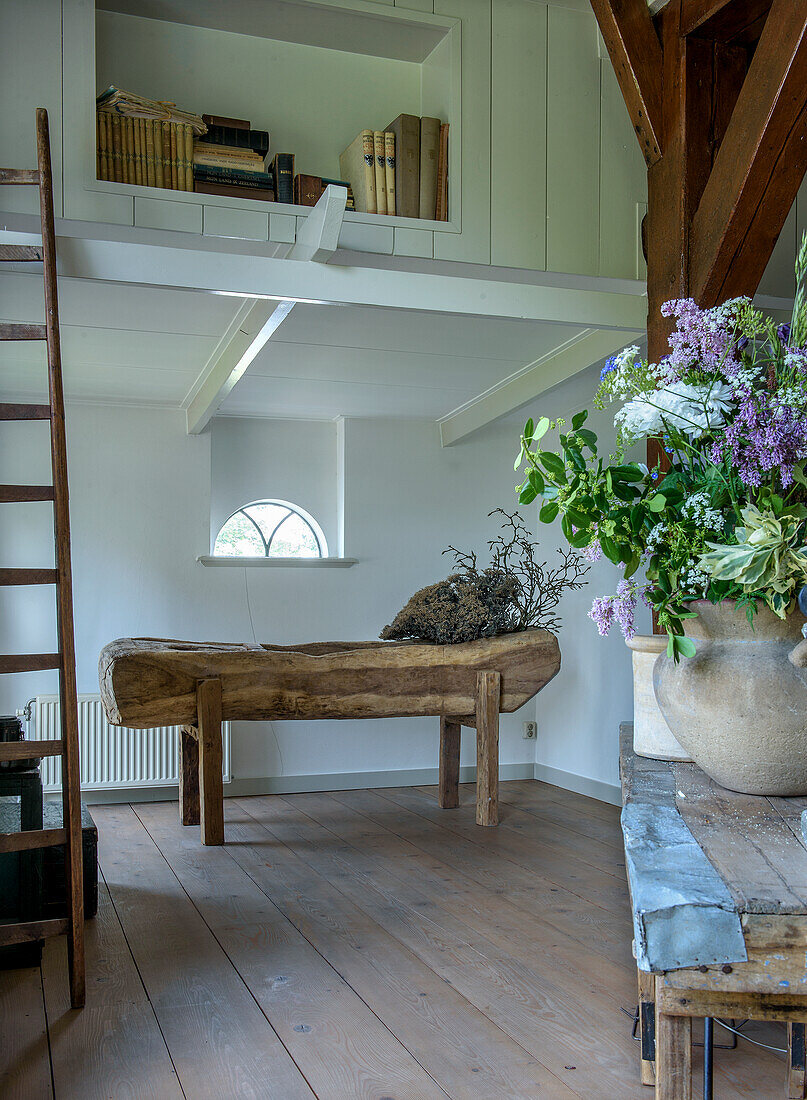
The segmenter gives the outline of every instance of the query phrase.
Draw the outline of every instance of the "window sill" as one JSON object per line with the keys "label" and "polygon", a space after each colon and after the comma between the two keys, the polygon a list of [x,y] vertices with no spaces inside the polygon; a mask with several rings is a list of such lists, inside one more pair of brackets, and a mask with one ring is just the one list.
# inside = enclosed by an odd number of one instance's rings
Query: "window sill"
{"label": "window sill", "polygon": [[197,562],[207,567],[233,567],[237,568],[252,567],[262,567],[323,568],[346,568],[357,564],[357,559],[342,557],[304,558],[258,557],[234,557],[204,555],[196,557]]}

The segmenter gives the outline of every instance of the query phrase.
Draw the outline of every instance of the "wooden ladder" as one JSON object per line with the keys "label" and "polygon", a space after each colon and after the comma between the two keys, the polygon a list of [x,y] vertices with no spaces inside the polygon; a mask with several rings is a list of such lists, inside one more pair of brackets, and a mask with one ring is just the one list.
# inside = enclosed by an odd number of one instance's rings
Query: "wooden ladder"
{"label": "wooden ladder", "polygon": [[26,851],[63,844],[65,853],[67,917],[0,925],[0,946],[36,941],[48,936],[67,933],[71,1005],[75,1008],[83,1007],[85,997],[82,845],[78,726],[72,593],[67,463],[58,312],[52,177],[47,110],[40,108],[36,112],[37,169],[0,169],[0,184],[38,186],[42,246],[0,244],[0,262],[41,261],[44,266],[45,324],[0,323],[0,340],[44,340],[47,347],[49,404],[0,404],[0,420],[50,420],[52,485],[0,485],[0,502],[53,501],[56,568],[0,568],[0,586],[52,584],[56,586],[58,643],[57,653],[0,655],[0,674],[58,668],[61,715],[61,739],[0,744],[0,762],[38,756],[62,756],[63,828],[0,834],[0,853]]}

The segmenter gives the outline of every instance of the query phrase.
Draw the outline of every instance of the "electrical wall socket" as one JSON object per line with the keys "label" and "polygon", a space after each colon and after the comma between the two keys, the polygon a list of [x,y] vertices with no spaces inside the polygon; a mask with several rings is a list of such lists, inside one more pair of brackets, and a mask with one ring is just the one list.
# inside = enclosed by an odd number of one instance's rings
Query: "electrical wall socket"
{"label": "electrical wall socket", "polygon": [[523,733],[522,735],[523,739],[535,739],[537,735],[537,722],[533,721],[525,721],[523,724]]}

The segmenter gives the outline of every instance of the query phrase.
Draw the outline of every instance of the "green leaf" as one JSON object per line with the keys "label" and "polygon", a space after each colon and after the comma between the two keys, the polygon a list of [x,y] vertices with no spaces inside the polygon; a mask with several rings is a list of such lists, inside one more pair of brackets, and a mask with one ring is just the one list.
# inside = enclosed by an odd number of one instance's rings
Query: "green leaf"
{"label": "green leaf", "polygon": [[546,434],[550,426],[550,419],[544,416],[540,418],[533,434],[533,440],[537,442],[539,440]]}
{"label": "green leaf", "polygon": [[696,647],[693,641],[689,638],[685,636],[679,636],[677,634],[674,638],[675,649],[679,655],[690,658],[696,656]]}
{"label": "green leaf", "polygon": [[528,484],[521,492],[519,496],[519,504],[527,505],[533,502],[539,494],[536,491],[533,486]]}
{"label": "green leaf", "polygon": [[648,502],[648,506],[651,511],[655,513],[660,513],[664,511],[667,506],[667,499],[662,493],[656,493]]}
{"label": "green leaf", "polygon": [[519,467],[520,467],[525,456],[525,451],[523,443],[514,463],[513,468],[514,471],[518,471]]}
{"label": "green leaf", "polygon": [[542,494],[545,488],[545,482],[542,474],[536,467],[530,470],[527,480],[529,484],[535,491],[536,495]]}
{"label": "green leaf", "polygon": [[597,444],[597,437],[595,433],[587,429],[578,429],[577,434],[580,439],[589,446],[592,452],[596,454]]}
{"label": "green leaf", "polygon": [[570,445],[566,450],[568,457],[572,464],[577,470],[583,472],[586,468],[586,462],[578,448]]}
{"label": "green leaf", "polygon": [[562,459],[556,454],[552,452],[540,451],[537,457],[549,474],[561,480],[566,481],[566,476],[565,465]]}
{"label": "green leaf", "polygon": [[619,564],[620,560],[620,554],[616,543],[608,536],[602,535],[600,538],[600,544],[605,555],[612,563]]}
{"label": "green leaf", "polygon": [[558,514],[559,510],[559,505],[555,499],[544,504],[540,511],[539,516],[540,520],[545,523],[550,523],[554,521]]}
{"label": "green leaf", "polygon": [[588,416],[588,410],[582,410],[573,416],[572,421],[572,426],[573,430],[578,431],[585,422]]}

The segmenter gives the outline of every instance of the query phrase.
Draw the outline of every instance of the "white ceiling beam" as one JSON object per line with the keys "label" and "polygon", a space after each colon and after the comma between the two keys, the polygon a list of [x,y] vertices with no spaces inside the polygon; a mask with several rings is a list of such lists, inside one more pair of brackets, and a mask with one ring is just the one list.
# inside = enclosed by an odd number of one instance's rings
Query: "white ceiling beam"
{"label": "white ceiling beam", "polygon": [[295,303],[291,301],[274,301],[248,299],[241,304],[195,383],[181,405],[186,413],[186,429],[188,434],[198,434],[203,431],[250,364],[289,314]]}
{"label": "white ceiling beam", "polygon": [[596,362],[613,354],[637,337],[639,333],[617,333],[612,330],[585,329],[558,347],[536,360],[439,420],[442,447],[449,447],[465,439],[485,426],[524,406],[552,387],[580,372]]}
{"label": "white ceiling beam", "polygon": [[[587,280],[585,285],[568,285],[572,277],[547,275],[541,284],[498,278],[494,270],[489,278],[467,275],[319,263],[301,264],[267,254],[272,245],[93,223],[62,221],[57,222],[57,251],[60,275],[104,282],[183,288],[243,297],[385,307],[405,310],[545,321],[603,329],[638,331],[645,327],[647,302],[643,287],[637,282],[628,290],[614,287],[614,280]],[[0,242],[37,240],[34,217],[0,212]]]}
{"label": "white ceiling beam", "polygon": [[296,240],[287,255],[288,259],[327,263],[332,257],[337,249],[348,195],[347,188],[336,185],[328,185],[318,201],[306,218],[296,236]]}

